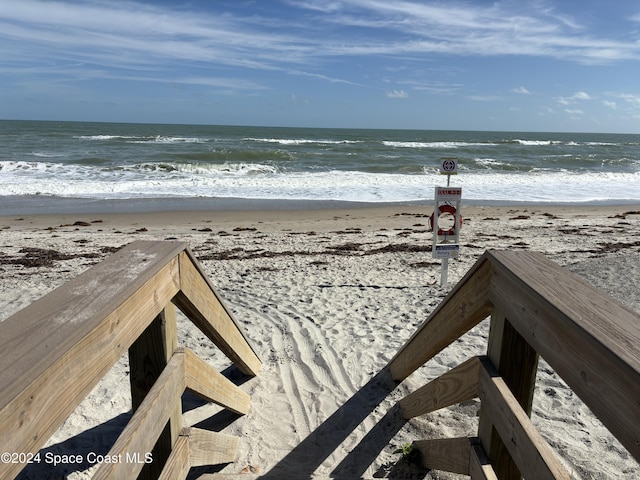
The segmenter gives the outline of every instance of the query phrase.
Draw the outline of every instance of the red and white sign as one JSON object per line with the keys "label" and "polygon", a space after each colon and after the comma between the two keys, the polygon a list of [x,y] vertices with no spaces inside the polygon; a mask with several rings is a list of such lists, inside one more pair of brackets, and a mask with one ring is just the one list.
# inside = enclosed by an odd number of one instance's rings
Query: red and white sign
{"label": "red and white sign", "polygon": [[436,187],[436,191],[435,194],[436,198],[436,202],[443,201],[457,201],[461,200],[462,191],[461,187]]}

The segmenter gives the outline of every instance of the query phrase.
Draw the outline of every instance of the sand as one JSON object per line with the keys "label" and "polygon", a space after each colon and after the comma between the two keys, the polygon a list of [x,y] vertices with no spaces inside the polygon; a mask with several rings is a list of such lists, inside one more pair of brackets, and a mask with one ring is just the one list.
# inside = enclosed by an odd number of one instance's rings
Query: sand
{"label": "sand", "polygon": [[[259,376],[243,381],[241,387],[252,395],[251,413],[235,420],[217,407],[184,395],[184,423],[218,430],[242,437],[238,462],[198,472],[244,473],[243,478],[467,478],[406,465],[394,450],[413,439],[476,435],[479,401],[471,401],[403,423],[393,406],[399,398],[466,359],[486,351],[488,321],[481,323],[398,386],[378,374],[388,361],[486,249],[528,249],[538,251],[617,298],[630,309],[640,312],[640,206],[598,206],[464,207],[461,258],[450,262],[448,286],[440,286],[440,262],[430,257],[429,207],[389,206],[377,208],[289,211],[213,211],[36,215],[0,217],[0,319],[4,319],[101,260],[118,248],[135,240],[186,240],[236,317],[264,363]],[[543,360],[539,368],[532,419],[574,478],[595,479],[639,478],[640,466]],[[123,357],[47,443],[44,452],[75,454],[106,453],[130,416],[127,357]],[[222,371],[231,364],[186,318],[179,317],[179,341]],[[85,462],[81,465],[30,465],[20,478],[90,478],[93,467]]]}

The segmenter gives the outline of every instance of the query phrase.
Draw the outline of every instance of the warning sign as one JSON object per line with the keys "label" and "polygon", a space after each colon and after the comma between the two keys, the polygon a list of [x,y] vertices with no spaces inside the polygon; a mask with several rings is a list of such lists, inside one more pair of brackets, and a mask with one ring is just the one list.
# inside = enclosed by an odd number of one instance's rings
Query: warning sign
{"label": "warning sign", "polygon": [[461,200],[462,187],[436,187],[435,196],[437,201],[457,201]]}
{"label": "warning sign", "polygon": [[433,258],[442,258],[440,259],[449,258],[457,258],[459,255],[459,251],[460,249],[459,244],[440,244],[434,246],[433,254]]}

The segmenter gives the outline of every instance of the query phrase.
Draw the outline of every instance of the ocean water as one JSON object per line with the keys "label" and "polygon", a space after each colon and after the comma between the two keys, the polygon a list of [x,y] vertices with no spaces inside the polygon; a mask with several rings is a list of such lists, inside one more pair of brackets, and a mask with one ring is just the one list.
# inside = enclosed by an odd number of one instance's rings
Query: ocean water
{"label": "ocean water", "polygon": [[0,121],[0,204],[10,198],[13,204],[36,197],[52,202],[79,199],[217,198],[222,199],[372,202],[426,202],[433,199],[435,185],[446,185],[447,178],[438,172],[442,158],[455,158],[458,162],[458,174],[451,177],[451,185],[462,187],[463,202],[600,203],[640,203],[640,135],[596,134],[332,129],[59,122]]}

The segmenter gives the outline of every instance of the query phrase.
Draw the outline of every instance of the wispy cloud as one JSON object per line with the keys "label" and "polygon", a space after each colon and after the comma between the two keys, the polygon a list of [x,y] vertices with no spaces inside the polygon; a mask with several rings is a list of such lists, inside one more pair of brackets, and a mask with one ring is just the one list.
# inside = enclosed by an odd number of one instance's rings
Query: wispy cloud
{"label": "wispy cloud", "polygon": [[521,86],[513,89],[510,91],[513,93],[525,95],[531,95],[531,92],[525,87]]}
{"label": "wispy cloud", "polygon": [[521,4],[522,10],[516,14],[508,3],[496,2],[488,6],[457,2],[427,4],[423,2],[374,0],[355,0],[348,2],[343,2],[339,9],[333,4],[331,16],[322,20],[345,26],[401,34],[403,41],[365,42],[341,43],[336,51],[342,53],[364,54],[370,52],[394,54],[443,53],[457,55],[521,55],[550,57],[586,63],[599,63],[640,58],[640,44],[637,37],[626,41],[610,38],[602,38],[590,32],[570,16],[558,14],[537,3]]}
{"label": "wispy cloud", "polygon": [[[137,3],[105,2],[72,3],[60,1],[24,0],[5,4],[0,11],[0,48],[10,53],[8,59],[16,69],[24,65],[42,64],[42,68],[54,69],[63,64],[75,63],[75,69],[92,70],[95,77],[105,73],[104,69],[120,70],[123,77],[128,72],[149,72],[149,80],[168,74],[169,69],[178,65],[194,70],[215,67],[237,67],[255,70],[280,70],[304,63],[311,47],[297,37],[278,31],[263,29],[254,18],[239,18],[232,15],[215,16],[200,12],[183,12],[179,10]],[[180,80],[173,78],[166,81],[175,82]]]}
{"label": "wispy cloud", "polygon": [[402,99],[407,98],[409,97],[408,93],[403,90],[393,90],[386,93],[387,97],[391,98]]}
{"label": "wispy cloud", "polygon": [[623,93],[625,94],[617,94],[617,97],[625,101],[629,104],[635,107],[640,108],[640,94],[629,94]]}
{"label": "wispy cloud", "polygon": [[576,92],[571,98],[571,99],[576,100],[591,100],[591,96],[588,93],[584,92]]}
{"label": "wispy cloud", "polygon": [[[166,61],[197,68],[216,66],[291,72],[304,71],[340,56],[363,57],[378,55],[423,61],[427,54],[442,54],[466,56],[529,55],[592,63],[640,58],[640,43],[635,37],[625,41],[600,37],[587,31],[572,18],[526,4],[517,15],[507,3],[478,4],[453,2],[428,4],[415,1],[362,0],[323,2],[318,0],[288,3],[287,8],[314,11],[312,18],[301,15],[291,24],[277,14],[261,14],[223,13],[216,15],[164,6],[129,2],[85,2],[22,0],[18,2],[5,2],[0,12],[0,45],[14,65],[21,65],[23,61],[41,57],[50,65],[73,62],[126,70],[161,69]],[[324,79],[331,81],[352,81],[326,75]],[[323,72],[315,71],[321,79]]]}
{"label": "wispy cloud", "polygon": [[558,103],[565,105],[571,105],[582,101],[593,100],[592,96],[587,93],[588,92],[579,91],[568,97],[562,97],[558,98]]}

